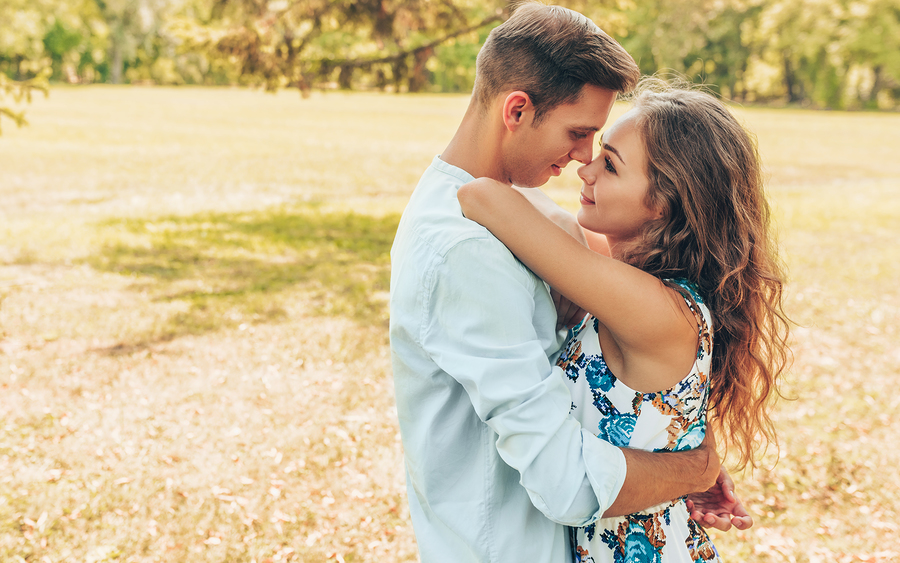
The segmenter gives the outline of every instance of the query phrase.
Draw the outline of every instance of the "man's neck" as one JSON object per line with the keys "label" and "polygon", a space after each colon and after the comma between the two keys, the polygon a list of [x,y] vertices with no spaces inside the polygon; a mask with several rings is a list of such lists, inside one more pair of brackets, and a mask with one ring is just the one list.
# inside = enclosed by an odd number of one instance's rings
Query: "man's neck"
{"label": "man's neck", "polygon": [[467,172],[475,178],[486,177],[505,183],[509,183],[507,176],[503,171],[501,153],[502,130],[493,121],[490,116],[483,112],[473,102],[469,107],[456,133],[440,156],[441,160]]}

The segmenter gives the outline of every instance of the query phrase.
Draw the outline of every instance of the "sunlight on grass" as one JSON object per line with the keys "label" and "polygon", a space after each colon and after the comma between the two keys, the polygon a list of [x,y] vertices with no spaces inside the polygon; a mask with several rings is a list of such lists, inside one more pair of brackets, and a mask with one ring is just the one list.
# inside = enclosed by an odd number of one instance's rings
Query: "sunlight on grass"
{"label": "sunlight on grass", "polygon": [[[421,172],[449,140],[469,100],[464,96],[405,96],[331,93],[304,100],[291,91],[272,95],[240,89],[97,87],[57,88],[28,108],[30,127],[5,129],[0,143],[0,406],[0,561],[416,561],[415,545],[407,511],[389,360],[386,315],[390,246],[400,213]],[[795,362],[776,413],[781,457],[771,450],[759,469],[735,477],[757,524],[749,531],[712,534],[724,560],[755,562],[896,561],[900,551],[882,541],[900,533],[900,502],[887,493],[900,478],[897,427],[900,402],[890,391],[900,375],[900,288],[900,159],[900,115],[734,108],[759,140],[784,259],[790,271],[787,310],[799,326],[792,332]],[[562,206],[575,210],[579,183],[573,164],[546,189]]]}
{"label": "sunlight on grass", "polygon": [[172,317],[161,337],[168,338],[181,334],[283,319],[286,313],[279,303],[279,295],[292,290],[301,290],[310,296],[308,315],[341,315],[363,322],[386,325],[389,278],[389,251],[399,216],[374,217],[354,214],[324,213],[306,208],[291,211],[279,208],[263,211],[228,214],[208,213],[184,217],[170,216],[155,220],[139,219],[116,220],[103,223],[104,239],[111,241],[86,261],[95,269],[134,277],[135,287],[146,287],[156,300],[183,303],[188,307]]}
{"label": "sunlight on grass", "polygon": [[304,101],[294,90],[274,94],[227,88],[148,88],[95,86],[54,89],[49,99],[37,98],[29,110],[31,126],[6,132],[0,139],[4,179],[0,191],[8,219],[18,215],[139,216],[256,209],[288,202],[321,202],[359,213],[395,212],[402,207],[422,168],[444,148],[448,131],[465,109],[466,99],[460,96],[415,96],[402,101],[391,95],[316,94]]}

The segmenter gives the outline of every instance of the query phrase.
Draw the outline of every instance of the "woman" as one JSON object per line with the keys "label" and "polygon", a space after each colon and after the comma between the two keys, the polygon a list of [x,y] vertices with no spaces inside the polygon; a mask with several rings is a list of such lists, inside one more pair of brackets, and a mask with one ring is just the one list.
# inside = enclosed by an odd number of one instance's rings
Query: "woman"
{"label": "woman", "polygon": [[[787,361],[787,321],[782,308],[782,275],[768,230],[769,216],[757,151],[748,134],[720,102],[703,92],[671,89],[653,80],[643,82],[634,98],[634,107],[602,135],[600,156],[577,171],[583,182],[578,223],[587,231],[603,235],[602,254],[585,247],[539,212],[518,190],[489,179],[480,179],[461,187],[458,198],[467,217],[486,226],[529,268],[590,314],[573,330],[557,363],[564,370],[573,398],[572,412],[589,430],[617,445],[652,450],[678,450],[696,447],[704,437],[707,416],[717,434],[737,453],[737,468],[752,463],[757,446],[775,440],[768,404]],[[603,519],[586,528],[572,530],[576,561],[718,561],[718,555],[704,530],[692,521],[683,498],[635,514]]]}

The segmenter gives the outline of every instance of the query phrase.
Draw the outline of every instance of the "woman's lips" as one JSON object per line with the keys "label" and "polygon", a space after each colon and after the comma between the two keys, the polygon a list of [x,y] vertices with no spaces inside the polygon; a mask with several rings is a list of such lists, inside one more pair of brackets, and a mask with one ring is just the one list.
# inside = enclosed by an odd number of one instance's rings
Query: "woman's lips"
{"label": "woman's lips", "polygon": [[594,201],[586,197],[583,192],[580,195],[580,203],[583,205],[594,205],[595,203]]}

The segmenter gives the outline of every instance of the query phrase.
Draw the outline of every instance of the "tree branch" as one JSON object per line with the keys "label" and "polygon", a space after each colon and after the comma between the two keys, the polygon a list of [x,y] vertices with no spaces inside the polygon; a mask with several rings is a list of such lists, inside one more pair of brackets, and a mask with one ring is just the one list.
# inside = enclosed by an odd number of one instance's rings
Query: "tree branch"
{"label": "tree branch", "polygon": [[503,13],[498,13],[470,26],[455,31],[431,42],[401,51],[395,54],[383,57],[368,59],[324,59],[308,61],[314,64],[320,64],[322,69],[345,68],[364,68],[376,64],[393,63],[424,51],[431,49],[457,37],[476,30],[489,24],[503,19]]}

